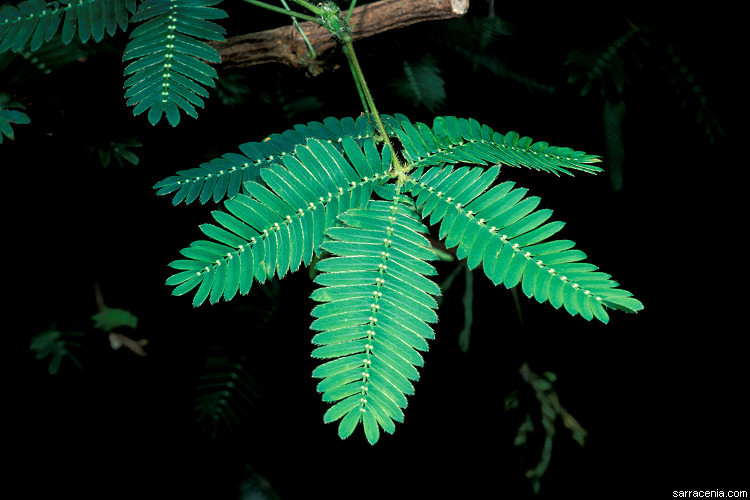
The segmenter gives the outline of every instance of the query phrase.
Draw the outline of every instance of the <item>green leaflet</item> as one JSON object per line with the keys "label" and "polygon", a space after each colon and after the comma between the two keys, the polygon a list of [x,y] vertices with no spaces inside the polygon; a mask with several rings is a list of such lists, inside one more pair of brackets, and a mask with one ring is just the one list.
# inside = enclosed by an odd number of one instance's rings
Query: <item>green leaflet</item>
{"label": "green leaflet", "polygon": [[424,261],[436,259],[424,235],[428,230],[418,220],[413,208],[397,202],[371,201],[367,207],[349,210],[338,217],[345,225],[330,228],[327,233],[332,240],[323,244],[323,248],[334,255],[318,263],[319,274],[315,281],[324,286],[313,292],[312,298],[320,303],[311,313],[316,319],[310,328],[321,332],[312,339],[319,347],[313,351],[313,357],[339,357],[320,366],[312,375],[323,379],[317,389],[323,393],[323,401],[338,402],[326,413],[325,422],[339,420],[339,435],[343,438],[349,436],[361,421],[368,441],[373,445],[379,438],[379,428],[391,434],[395,428],[393,420],[402,421],[401,409],[407,405],[405,396],[414,392],[412,382],[420,378],[415,366],[422,366],[422,359],[417,350],[427,350],[425,339],[435,337],[428,323],[437,322],[435,299],[423,291],[424,274],[434,274],[434,269]]}
{"label": "green leaflet", "polygon": [[[296,146],[313,137],[330,143],[347,158],[359,175],[363,177],[383,170],[372,161],[375,156],[380,159],[374,144],[365,141],[376,133],[368,117],[360,116],[355,119],[347,117],[340,120],[330,117],[320,122],[310,122],[278,134],[272,134],[263,141],[246,143],[240,146],[242,154],[228,153],[194,168],[180,171],[154,185],[158,195],[173,194],[173,204],[217,201],[235,196],[240,190],[242,182],[260,179],[260,171],[293,151]],[[494,163],[528,167],[556,173],[578,170],[595,173],[602,169],[590,164],[599,161],[598,157],[564,148],[553,147],[542,143],[532,144],[530,138],[518,139],[514,132],[501,137],[485,125],[479,125],[477,121],[446,117],[436,118],[432,129],[423,123],[412,124],[404,115],[381,115],[387,127],[404,144],[404,154],[415,167],[466,162],[480,164]],[[471,185],[476,190],[495,177],[489,171],[496,172],[499,167],[491,167],[482,176],[482,182]],[[464,197],[471,199],[478,194],[468,191],[458,194],[459,202]],[[458,144],[462,147],[445,149]]]}
{"label": "green leaflet", "polygon": [[14,6],[7,5],[0,7],[0,53],[10,50],[17,53],[25,50],[36,51],[62,28],[62,42],[65,46],[72,41],[77,31],[81,42],[85,43],[89,41],[100,42],[106,34],[114,36],[118,28],[124,31],[128,25],[129,14],[136,13],[136,0],[83,0],[79,1],[47,2],[43,0],[31,0],[21,2]]}
{"label": "green leaflet", "polygon": [[[309,139],[314,138],[328,142],[341,153],[345,154],[358,174],[363,178],[383,171],[380,155],[372,142],[366,140],[373,137],[375,130],[368,118],[360,115],[356,120],[352,118],[335,119],[327,118],[322,122],[311,122],[305,125],[298,125],[291,129],[278,134],[272,134],[260,142],[249,142],[239,146],[241,153],[228,153],[219,158],[203,163],[199,167],[181,171],[153,185],[157,195],[173,194],[173,204],[199,202],[204,204],[211,200],[218,202],[226,198],[232,198],[238,194],[243,182],[261,180],[260,171],[275,163],[279,163],[286,155],[294,154],[296,146],[305,144]],[[310,153],[308,160],[312,159],[316,168],[311,167],[315,172],[322,168],[315,159],[315,155]],[[329,188],[334,186],[330,182],[326,182]],[[304,165],[308,163],[300,159]]]}
{"label": "green leaflet", "polygon": [[[210,6],[218,4],[221,0],[145,0],[140,6],[131,21],[143,23],[132,31],[123,56],[123,62],[131,61],[124,71],[125,81],[124,85],[127,104],[134,107],[133,114],[137,115],[147,112],[149,122],[155,126],[165,114],[170,125],[175,126],[180,122],[180,110],[197,119],[197,108],[204,108],[203,99],[209,96],[204,86],[213,87],[217,72],[207,63],[220,63],[219,52],[201,40],[222,41],[225,34],[224,28],[208,19],[219,19],[227,16],[225,12]],[[201,193],[194,189],[189,196],[196,197]],[[200,199],[204,202],[209,195],[203,195]],[[221,181],[228,184],[229,179]]]}
{"label": "green leaflet", "polygon": [[[457,247],[458,258],[468,258],[468,266],[472,269],[482,264],[484,273],[496,285],[502,284],[509,288],[520,284],[525,295],[536,298],[540,302],[549,302],[554,308],[563,308],[572,315],[580,314],[586,321],[595,318],[607,323],[608,317],[602,306],[633,312],[643,309],[642,304],[627,291],[617,288],[618,284],[589,264],[581,263],[587,257],[582,251],[572,248],[574,244],[568,240],[547,240],[562,228],[563,224],[558,222],[547,223],[553,212],[548,209],[537,210],[540,200],[537,196],[525,197],[527,190],[506,182],[487,190],[487,179],[464,169],[456,169],[434,167],[426,170],[420,179],[412,181],[410,188],[417,196],[423,218],[430,214],[430,222],[439,225],[439,234],[449,248]],[[446,138],[450,135],[446,124]],[[483,171],[473,167],[472,171]]]}
{"label": "green leaflet", "polygon": [[[194,290],[193,305],[197,306],[207,300],[212,303],[233,298],[238,292],[242,295],[249,293],[253,280],[263,283],[275,275],[280,278],[310,263],[313,255],[320,253],[326,230],[337,223],[337,217],[346,210],[363,208],[368,201],[374,185],[387,178],[382,172],[360,178],[351,164],[330,144],[316,140],[308,140],[305,146],[299,145],[285,157],[284,165],[275,164],[263,171],[264,186],[253,181],[246,183],[246,193],[238,194],[224,203],[225,211],[216,210],[212,213],[216,224],[204,224],[199,227],[210,240],[196,240],[180,253],[186,258],[174,261],[170,266],[181,271],[169,277],[166,284],[175,287],[172,294],[181,295]],[[334,179],[334,185],[309,182],[310,176]],[[317,159],[314,165],[303,165],[299,159],[312,156]],[[382,169],[382,159],[378,159],[378,167]]]}
{"label": "green leaflet", "polygon": [[520,138],[516,132],[510,132],[505,135],[495,132],[488,126],[479,124],[476,120],[452,117],[435,117],[432,128],[419,122],[415,127],[404,115],[395,115],[397,125],[395,132],[404,147],[404,155],[413,167],[463,163],[484,165],[489,164],[503,164],[511,166],[532,168],[557,174],[563,173],[570,174],[570,169],[593,173],[603,170],[590,164],[600,161],[598,157],[568,148],[556,147],[543,142],[533,143],[529,137]]}

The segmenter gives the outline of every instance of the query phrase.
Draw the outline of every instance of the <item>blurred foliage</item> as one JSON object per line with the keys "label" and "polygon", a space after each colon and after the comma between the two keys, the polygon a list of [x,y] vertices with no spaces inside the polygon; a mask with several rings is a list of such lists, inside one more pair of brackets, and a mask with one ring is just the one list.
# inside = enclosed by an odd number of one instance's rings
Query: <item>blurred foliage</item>
{"label": "blurred foliage", "polygon": [[228,73],[217,80],[216,94],[219,101],[225,106],[237,106],[246,104],[247,98],[253,94],[254,90],[243,74],[237,73]]}
{"label": "blurred foliage", "polygon": [[[90,53],[95,52],[93,48],[82,45],[78,40],[74,40],[67,45],[63,44],[59,36],[55,36],[48,42],[35,51],[25,51],[18,53],[7,52],[0,54],[0,71],[6,71],[8,77],[7,85],[17,85],[32,80],[49,75],[53,72],[74,63],[85,63]],[[105,50],[103,46],[97,50]]]}
{"label": "blurred foliage", "polygon": [[289,80],[278,73],[273,73],[259,81],[244,72],[229,73],[221,76],[217,81],[216,93],[218,98],[224,106],[247,107],[251,108],[261,103],[270,107],[280,109],[284,117],[291,120],[302,114],[317,110],[323,106],[323,102],[316,96],[311,94],[305,89],[295,85],[290,85]]}
{"label": "blurred foliage", "polygon": [[91,148],[92,153],[95,148],[100,163],[104,168],[108,167],[113,158],[121,167],[125,166],[125,161],[135,166],[139,164],[140,158],[130,149],[139,148],[143,146],[136,138],[132,137],[109,141],[102,145],[96,146]]}
{"label": "blurred foliage", "polygon": [[0,93],[0,144],[3,144],[3,136],[13,140],[15,136],[11,124],[26,124],[30,123],[30,119],[26,113],[21,110],[26,108],[21,104],[11,100],[10,96],[6,93]]}
{"label": "blurred foliage", "polygon": [[238,500],[280,500],[281,498],[277,492],[273,488],[269,481],[259,473],[250,464],[246,464],[243,477],[240,483]]}
{"label": "blurred foliage", "polygon": [[137,317],[129,311],[122,309],[105,307],[90,317],[94,323],[94,328],[102,330],[106,332],[110,332],[115,329],[122,326],[133,328],[137,328]]}
{"label": "blurred foliage", "polygon": [[[544,372],[540,375],[532,371],[527,363],[523,363],[519,371],[523,380],[534,395],[538,404],[538,408],[526,408],[524,419],[518,429],[514,442],[515,446],[526,447],[529,443],[530,437],[536,430],[534,422],[540,422],[544,435],[540,458],[536,466],[526,472],[526,477],[530,479],[534,493],[539,494],[541,487],[541,480],[550,464],[558,417],[562,419],[563,424],[571,433],[574,440],[583,447],[587,432],[569,412],[560,404],[558,395],[553,385],[556,380],[555,374],[551,372]],[[524,409],[523,399],[516,390],[505,399],[505,411]]]}
{"label": "blurred foliage", "polygon": [[605,150],[611,184],[615,191],[622,190],[626,148],[624,139],[627,102],[633,98],[629,88],[633,86],[648,86],[653,84],[651,80],[656,72],[668,81],[674,95],[678,96],[680,106],[686,110],[692,109],[695,124],[703,127],[708,142],[713,145],[724,133],[709,105],[709,99],[698,82],[698,78],[678,55],[679,49],[674,43],[665,45],[656,39],[648,26],[637,26],[628,20],[624,33],[612,42],[597,48],[589,47],[570,50],[564,65],[569,68],[568,84],[580,88],[580,96],[598,95],[602,102],[602,116]]}
{"label": "blurred foliage", "polygon": [[415,62],[403,61],[403,76],[394,79],[392,85],[397,94],[410,100],[415,107],[423,105],[431,112],[435,112],[444,103],[446,96],[444,87],[445,83],[440,74],[436,59],[430,54],[425,54]]}
{"label": "blurred foliage", "polygon": [[257,384],[248,373],[246,366],[247,361],[245,357],[218,353],[208,356],[198,381],[195,409],[197,413],[197,421],[211,438],[217,438],[221,433],[230,434],[236,431],[247,416],[258,395]]}
{"label": "blurred foliage", "polygon": [[[215,342],[205,360],[198,376],[194,410],[197,414],[196,420],[204,434],[213,439],[234,436],[249,418],[251,409],[255,406],[261,392],[261,387],[252,375],[253,368],[244,352],[245,346],[238,346],[236,340],[225,343]],[[282,290],[278,278],[268,283],[253,288],[249,294],[250,300],[236,304],[233,312],[253,324],[253,330],[259,334],[271,334],[281,308]]]}
{"label": "blurred foliage", "polygon": [[49,375],[56,375],[64,358],[69,358],[79,370],[84,367],[70,351],[83,347],[81,343],[72,341],[76,337],[85,337],[88,342],[95,337],[90,330],[84,330],[88,327],[107,334],[110,346],[114,351],[124,346],[138,356],[146,356],[143,348],[147,343],[146,339],[134,340],[120,332],[114,332],[115,329],[125,327],[131,329],[137,328],[138,318],[132,313],[124,309],[107,307],[104,303],[98,285],[95,286],[97,302],[99,310],[89,318],[93,321],[87,325],[81,325],[84,331],[74,330],[62,330],[53,326],[49,329],[32,337],[29,348],[36,353],[36,359],[42,359],[52,356],[49,366]]}
{"label": "blurred foliage", "polygon": [[72,352],[81,347],[80,343],[72,341],[77,337],[82,337],[84,333],[76,331],[60,331],[54,325],[49,329],[32,337],[30,344],[30,349],[35,352],[35,359],[41,360],[51,356],[48,366],[48,374],[53,375],[58,373],[62,363],[65,358],[69,359],[79,370],[82,368],[81,364]]}
{"label": "blurred foliage", "polygon": [[605,143],[605,153],[608,163],[608,173],[612,187],[616,191],[621,191],[623,183],[623,168],[625,160],[625,149],[623,137],[623,124],[625,116],[626,106],[625,100],[621,99],[613,103],[609,99],[605,99],[603,107],[603,123]]}
{"label": "blurred foliage", "polygon": [[458,338],[459,345],[462,351],[465,352],[469,349],[470,338],[473,322],[473,308],[474,294],[473,271],[466,267],[464,271],[465,281],[465,286],[462,304],[463,304],[464,316],[464,324]]}
{"label": "blurred foliage", "polygon": [[[471,333],[474,320],[473,303],[474,305],[474,279],[473,270],[469,269],[464,260],[460,261],[439,285],[442,295],[436,298],[439,305],[443,303],[445,293],[453,287],[455,281],[462,272],[464,276],[464,289],[462,299],[463,321],[463,325],[458,335],[458,344],[462,352],[466,352],[469,350]],[[440,251],[445,256],[440,259],[446,261],[451,261],[455,260],[455,255]]]}
{"label": "blurred foliage", "polygon": [[587,48],[575,49],[570,51],[564,64],[569,67],[568,84],[582,85],[579,95],[584,96],[597,89],[600,96],[611,99],[621,96],[630,82],[629,74],[633,67],[643,66],[640,61],[641,51],[650,49],[650,45],[644,35],[643,31],[636,26],[630,25],[624,34],[611,43],[601,48]]}
{"label": "blurred foliage", "polygon": [[701,82],[702,78],[695,73],[690,62],[686,61],[679,46],[674,44],[669,44],[663,52],[662,57],[661,69],[668,79],[676,94],[679,99],[681,108],[692,113],[695,117],[696,124],[701,126],[710,144],[718,144],[725,136],[725,131],[713,111],[710,98]]}

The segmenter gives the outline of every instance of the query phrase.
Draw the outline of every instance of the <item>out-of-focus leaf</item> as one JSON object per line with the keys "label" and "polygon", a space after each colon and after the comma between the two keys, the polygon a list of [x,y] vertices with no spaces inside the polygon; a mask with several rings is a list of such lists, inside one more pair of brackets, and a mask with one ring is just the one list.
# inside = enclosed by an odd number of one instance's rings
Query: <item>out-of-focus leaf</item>
{"label": "out-of-focus leaf", "polygon": [[446,96],[444,87],[445,83],[440,74],[436,59],[428,53],[416,62],[403,61],[403,76],[395,81],[392,85],[397,94],[412,101],[414,106],[423,105],[432,112],[438,108],[444,103]]}
{"label": "out-of-focus leaf", "polygon": [[3,144],[3,135],[12,140],[14,139],[14,131],[10,124],[26,124],[30,123],[30,117],[20,110],[25,108],[22,104],[11,100],[10,96],[6,93],[0,93],[0,144]]}
{"label": "out-of-focus leaf", "polygon": [[615,191],[621,191],[623,183],[623,169],[625,158],[625,152],[622,134],[622,129],[625,112],[625,101],[623,100],[613,103],[605,98],[603,110],[603,119],[605,139],[606,156],[608,165],[608,172],[612,186]]}
{"label": "out-of-focus leaf", "polygon": [[122,326],[133,328],[137,328],[137,317],[130,312],[123,309],[105,307],[90,318],[94,321],[94,327],[103,331],[108,332]]}
{"label": "out-of-focus leaf", "polygon": [[30,349],[35,352],[35,358],[39,360],[52,356],[48,368],[48,373],[53,376],[60,370],[63,360],[68,357],[80,370],[81,365],[72,353],[70,349],[80,345],[72,341],[72,337],[81,336],[84,334],[76,331],[68,331],[62,332],[54,328],[40,333],[31,338]]}

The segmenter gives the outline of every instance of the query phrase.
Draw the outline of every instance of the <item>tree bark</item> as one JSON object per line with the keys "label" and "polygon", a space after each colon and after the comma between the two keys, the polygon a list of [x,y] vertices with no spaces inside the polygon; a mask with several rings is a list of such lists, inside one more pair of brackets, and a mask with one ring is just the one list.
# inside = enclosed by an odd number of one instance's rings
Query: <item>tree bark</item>
{"label": "tree bark", "polygon": [[[318,66],[310,59],[307,47],[301,35],[290,21],[288,26],[232,37],[225,41],[212,44],[221,54],[223,68],[238,68],[267,63],[280,63],[299,68],[304,66],[314,72]],[[382,0],[354,8],[350,20],[353,40],[365,38],[387,31],[426,21],[450,19],[462,17],[468,10],[469,0]],[[319,56],[334,47],[336,42],[325,28],[313,22],[299,23]]]}

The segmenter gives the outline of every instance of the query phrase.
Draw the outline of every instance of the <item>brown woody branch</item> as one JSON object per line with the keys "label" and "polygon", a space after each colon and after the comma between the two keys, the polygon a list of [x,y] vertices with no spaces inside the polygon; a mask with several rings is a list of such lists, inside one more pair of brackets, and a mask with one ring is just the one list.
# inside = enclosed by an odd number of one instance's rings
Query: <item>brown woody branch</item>
{"label": "brown woody branch", "polygon": [[[458,18],[464,15],[468,9],[469,0],[381,0],[354,9],[350,20],[353,40],[365,38],[387,31],[401,28],[420,22]],[[311,63],[307,47],[301,35],[290,22],[288,26],[232,37],[223,42],[215,43],[214,47],[220,52],[223,68],[237,68],[268,63],[280,63],[295,67],[310,67]],[[335,46],[336,42],[325,28],[313,22],[304,22],[299,24],[318,55],[323,54]]]}

